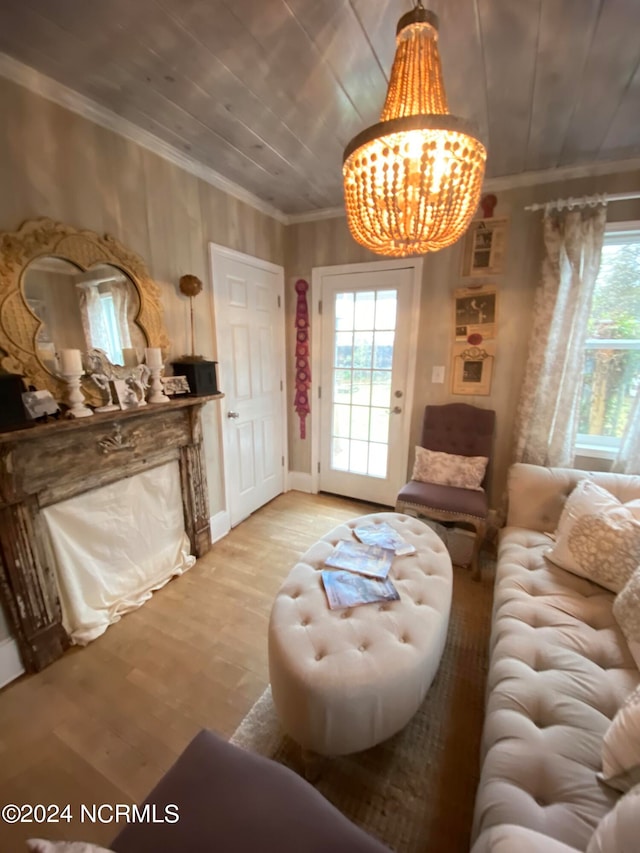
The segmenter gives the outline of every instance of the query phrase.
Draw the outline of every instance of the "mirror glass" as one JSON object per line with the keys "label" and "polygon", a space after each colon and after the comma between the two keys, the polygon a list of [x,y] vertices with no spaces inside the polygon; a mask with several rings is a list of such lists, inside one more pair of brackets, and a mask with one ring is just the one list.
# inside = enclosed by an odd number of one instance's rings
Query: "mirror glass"
{"label": "mirror glass", "polygon": [[146,337],[135,321],[140,309],[139,293],[133,281],[117,267],[109,264],[96,265],[85,271],[66,259],[54,256],[38,257],[27,265],[23,278],[23,291],[25,302],[42,324],[36,336],[36,352],[40,361],[52,374],[57,372],[56,353],[65,348],[78,349],[85,352],[95,347],[104,350],[113,365],[130,365],[137,362],[147,344]]}

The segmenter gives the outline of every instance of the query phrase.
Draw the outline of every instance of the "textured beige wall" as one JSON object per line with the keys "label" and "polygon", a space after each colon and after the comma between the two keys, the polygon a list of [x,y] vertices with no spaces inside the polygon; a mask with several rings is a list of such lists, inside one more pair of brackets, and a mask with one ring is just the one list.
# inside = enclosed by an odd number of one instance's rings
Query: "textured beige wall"
{"label": "textured beige wall", "polygon": [[[497,410],[497,429],[490,495],[493,506],[499,504],[512,454],[512,436],[516,404],[525,369],[534,293],[541,269],[542,253],[541,213],[524,212],[525,205],[560,197],[576,196],[607,191],[611,193],[640,189],[640,174],[636,173],[543,184],[539,186],[497,193],[498,203],[493,215],[510,219],[508,255],[505,273],[487,280],[496,283],[498,290],[498,317],[497,348],[491,395],[479,397],[451,395],[453,291],[469,282],[461,277],[462,241],[444,251],[425,256],[421,303],[418,364],[414,394],[414,410],[411,416],[411,447],[418,441],[423,408],[426,403],[465,402]],[[295,306],[294,284],[299,276],[311,281],[312,267],[375,260],[375,256],[359,247],[350,237],[344,217],[332,220],[288,226],[286,235],[287,329],[292,331]],[[310,433],[305,441],[301,441],[293,423],[289,437],[290,469],[310,472]],[[640,219],[640,201],[610,204],[608,219],[613,220]],[[431,384],[432,366],[445,365],[445,384]],[[406,466],[409,474],[413,461],[412,452]],[[293,345],[290,331],[289,353]]]}
{"label": "textured beige wall", "polygon": [[[278,222],[218,190],[140,146],[6,80],[0,78],[0,109],[3,121],[0,148],[0,230],[15,230],[24,220],[45,215],[76,227],[112,234],[143,258],[161,289],[165,321],[171,341],[171,357],[190,351],[188,299],[179,294],[177,282],[187,272],[201,277],[206,290],[196,300],[196,350],[205,356],[216,358],[208,253],[208,242],[214,242],[282,265],[284,260],[284,227]],[[211,510],[212,515],[224,506],[218,403],[210,403],[203,412]]]}

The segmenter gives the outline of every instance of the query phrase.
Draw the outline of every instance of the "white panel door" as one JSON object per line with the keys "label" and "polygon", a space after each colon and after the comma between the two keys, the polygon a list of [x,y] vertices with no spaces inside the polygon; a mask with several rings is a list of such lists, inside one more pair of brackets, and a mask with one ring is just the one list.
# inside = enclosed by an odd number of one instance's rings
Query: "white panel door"
{"label": "white panel door", "polygon": [[231,527],[235,525],[284,490],[285,421],[283,416],[284,382],[283,271],[280,267],[212,245],[212,262],[215,318],[218,352],[220,386],[225,395],[222,406],[225,483]]}
{"label": "white panel door", "polygon": [[414,268],[396,268],[349,273],[323,273],[321,279],[322,316],[319,483],[320,490],[393,506],[398,491],[406,481],[409,418],[411,414],[406,405],[411,361],[416,355],[411,352],[412,322],[416,296]]}

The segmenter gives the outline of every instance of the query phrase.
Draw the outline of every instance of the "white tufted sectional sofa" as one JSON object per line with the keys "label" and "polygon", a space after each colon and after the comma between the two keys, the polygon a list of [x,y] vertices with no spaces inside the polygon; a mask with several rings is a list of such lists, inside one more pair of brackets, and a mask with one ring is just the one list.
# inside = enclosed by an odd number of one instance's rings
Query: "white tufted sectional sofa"
{"label": "white tufted sectional sofa", "polygon": [[482,746],[482,771],[476,801],[472,853],[567,853],[585,850],[600,819],[613,808],[620,795],[595,777],[602,768],[601,751],[602,738],[621,703],[640,681],[640,675],[612,612],[614,593],[545,561],[544,554],[553,542],[544,533],[555,531],[564,502],[580,478],[588,476],[623,502],[640,497],[640,477],[585,472],[517,464],[510,469],[508,488],[509,502],[507,525],[501,535],[496,578],[487,701]]}

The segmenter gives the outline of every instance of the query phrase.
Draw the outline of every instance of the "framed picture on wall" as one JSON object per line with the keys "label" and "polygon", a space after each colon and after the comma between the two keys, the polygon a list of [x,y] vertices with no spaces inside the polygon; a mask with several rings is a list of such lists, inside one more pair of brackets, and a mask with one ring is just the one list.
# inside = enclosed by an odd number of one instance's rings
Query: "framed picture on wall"
{"label": "framed picture on wall", "polygon": [[496,275],[502,274],[505,270],[508,236],[508,218],[490,218],[488,219],[477,219],[472,221],[464,239],[462,276],[467,277],[474,277]]}
{"label": "framed picture on wall", "polygon": [[454,348],[452,388],[452,395],[472,395],[485,396],[490,394],[494,359],[494,349],[492,345],[472,346],[456,344]]}
{"label": "framed picture on wall", "polygon": [[479,343],[483,340],[494,339],[496,335],[497,313],[497,291],[495,285],[484,285],[486,286],[462,288],[456,290],[454,296],[454,309],[455,341],[468,341],[471,336],[481,336],[481,340],[473,342]]}

